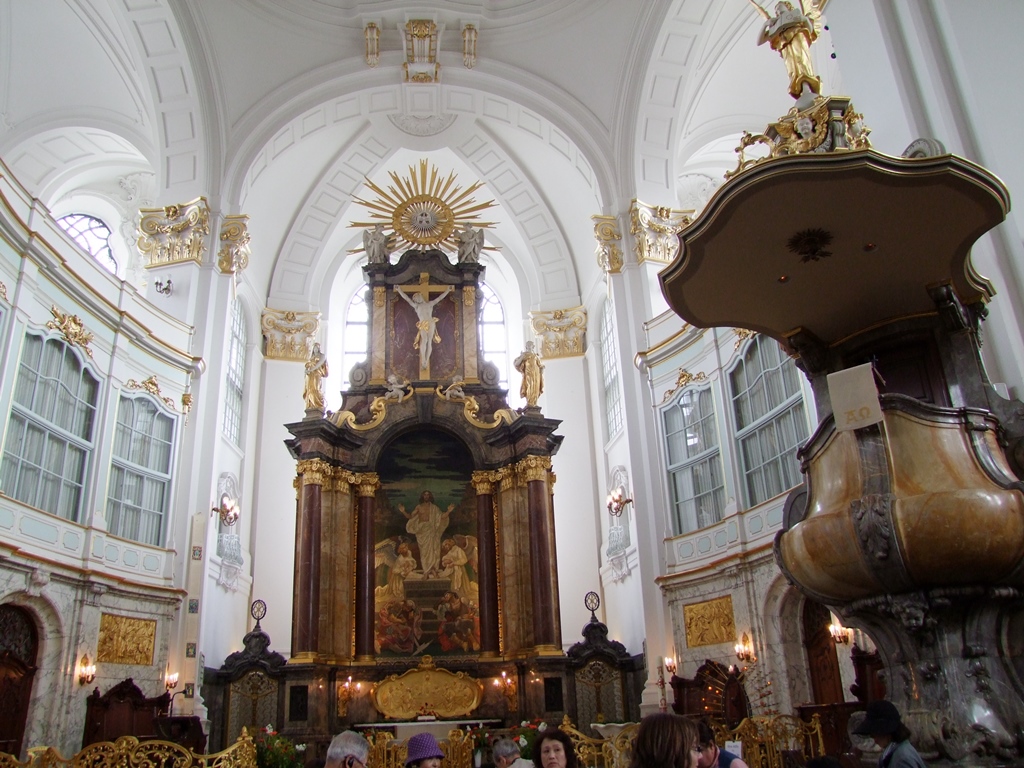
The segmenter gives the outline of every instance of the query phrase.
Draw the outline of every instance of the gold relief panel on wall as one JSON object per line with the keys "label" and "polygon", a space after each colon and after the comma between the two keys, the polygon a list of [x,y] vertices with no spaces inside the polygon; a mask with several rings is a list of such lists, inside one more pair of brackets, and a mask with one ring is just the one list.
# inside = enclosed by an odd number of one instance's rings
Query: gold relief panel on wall
{"label": "gold relief panel on wall", "polygon": [[157,622],[154,620],[140,619],[103,613],[101,617],[97,653],[97,662],[147,666],[153,663]]}
{"label": "gold relief panel on wall", "polygon": [[687,647],[692,648],[736,641],[736,632],[731,595],[726,596],[698,603],[684,605],[684,622]]}

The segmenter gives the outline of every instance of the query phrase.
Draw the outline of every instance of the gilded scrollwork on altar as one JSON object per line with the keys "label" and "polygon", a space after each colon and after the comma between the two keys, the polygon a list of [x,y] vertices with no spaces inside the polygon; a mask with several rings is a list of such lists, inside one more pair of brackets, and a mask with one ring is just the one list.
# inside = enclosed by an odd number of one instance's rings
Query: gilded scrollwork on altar
{"label": "gilded scrollwork on altar", "polygon": [[630,232],[635,241],[635,250],[638,263],[648,261],[667,264],[672,262],[679,253],[678,233],[691,223],[693,211],[660,206],[652,206],[635,199],[631,203],[629,212],[630,222]]}
{"label": "gilded scrollwork on altar", "polygon": [[141,208],[137,242],[138,249],[146,260],[146,267],[150,268],[191,261],[202,264],[207,247],[206,239],[210,232],[210,210],[204,196],[186,203],[157,208]]}
{"label": "gilded scrollwork on altar", "polygon": [[471,714],[479,705],[483,694],[483,684],[463,672],[453,673],[447,670],[435,668],[432,657],[425,655],[416,669],[409,670],[401,675],[392,675],[373,687],[370,694],[373,705],[388,719],[408,720],[420,715],[431,715],[443,718],[452,718]]}
{"label": "gilded scrollwork on altar", "polygon": [[541,356],[546,359],[579,356],[586,352],[586,333],[587,315],[584,307],[579,307],[542,312],[531,312],[531,322],[534,333],[541,339]]}
{"label": "gilded scrollwork on altar", "polygon": [[277,310],[269,307],[264,309],[261,320],[261,327],[265,342],[264,356],[269,359],[300,361],[305,362],[309,358],[315,338],[320,326],[320,312],[299,312],[288,310]]}
{"label": "gilded scrollwork on altar", "polygon": [[602,270],[609,274],[619,274],[623,266],[623,255],[621,247],[622,236],[618,223],[617,217],[605,215],[595,215],[591,217],[594,222],[594,231],[597,244],[596,252],[598,263]]}
{"label": "gilded scrollwork on altar", "polygon": [[684,605],[683,610],[687,647],[692,648],[736,641],[736,629],[731,594],[725,596],[701,602]]}
{"label": "gilded scrollwork on altar", "polygon": [[219,271],[223,273],[236,275],[247,268],[251,252],[248,225],[249,216],[244,214],[225,215],[220,231],[219,238],[221,245],[219,250],[217,263]]}

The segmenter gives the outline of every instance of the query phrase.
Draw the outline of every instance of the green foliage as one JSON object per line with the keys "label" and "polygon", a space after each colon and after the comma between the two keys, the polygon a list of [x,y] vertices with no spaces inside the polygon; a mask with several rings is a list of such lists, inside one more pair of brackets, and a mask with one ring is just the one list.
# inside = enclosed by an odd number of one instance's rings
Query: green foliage
{"label": "green foliage", "polygon": [[274,730],[273,725],[268,725],[258,730],[254,740],[256,751],[256,760],[258,768],[303,768],[305,744],[296,745],[289,739],[281,735]]}

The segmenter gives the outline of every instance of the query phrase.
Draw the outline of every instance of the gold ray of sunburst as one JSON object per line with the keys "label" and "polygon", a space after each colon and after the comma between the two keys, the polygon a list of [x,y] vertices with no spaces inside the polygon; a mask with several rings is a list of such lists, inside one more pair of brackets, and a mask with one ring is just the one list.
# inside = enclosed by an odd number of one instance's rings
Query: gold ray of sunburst
{"label": "gold ray of sunburst", "polygon": [[494,200],[478,203],[472,195],[482,186],[482,182],[475,182],[464,190],[457,184],[454,171],[443,179],[437,169],[423,158],[417,167],[409,166],[408,176],[403,178],[394,172],[388,173],[393,182],[384,190],[368,178],[364,178],[366,186],[378,196],[372,202],[357,197],[353,200],[369,209],[372,221],[352,221],[350,226],[370,229],[381,223],[393,233],[392,247],[398,252],[430,246],[458,251],[458,230],[466,224],[479,228],[488,228],[495,222],[478,221],[479,212],[495,205]]}

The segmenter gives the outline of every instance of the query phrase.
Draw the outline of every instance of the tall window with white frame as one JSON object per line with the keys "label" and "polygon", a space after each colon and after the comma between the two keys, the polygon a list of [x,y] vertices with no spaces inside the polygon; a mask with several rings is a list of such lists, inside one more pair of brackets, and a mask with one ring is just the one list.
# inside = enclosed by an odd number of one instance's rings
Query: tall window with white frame
{"label": "tall window with white frame", "polygon": [[57,224],[69,234],[84,250],[90,254],[106,269],[113,275],[117,275],[118,265],[109,246],[109,239],[112,233],[111,229],[101,220],[95,217],[84,214],[70,214],[57,220]]}
{"label": "tall window with white frame", "polygon": [[244,312],[241,300],[236,298],[232,308],[229,349],[228,354],[225,393],[225,405],[223,427],[224,434],[232,444],[242,447],[242,416],[246,362],[247,333]]}
{"label": "tall window with white frame", "polygon": [[73,521],[79,521],[93,445],[93,435],[100,381],[85,366],[71,347],[61,340],[27,333],[17,376],[0,473],[0,487],[6,495],[31,506]]}
{"label": "tall window with white frame", "polygon": [[623,424],[623,409],[621,397],[621,387],[617,355],[612,304],[606,298],[601,313],[600,336],[600,344],[604,397],[604,410],[606,437],[610,439],[621,431]]}
{"label": "tall window with white frame", "polygon": [[741,359],[729,375],[736,427],[736,437],[748,506],[754,506],[782,493],[802,482],[796,450],[808,434],[798,372],[795,364],[774,340],[758,334],[750,341]]}
{"label": "tall window with white frame", "polygon": [[509,376],[508,336],[503,308],[497,294],[485,283],[481,282],[479,286],[480,294],[478,325],[478,331],[483,359],[492,363],[499,369],[499,385],[508,389]]}
{"label": "tall window with white frame", "polygon": [[111,534],[155,546],[163,545],[170,491],[171,467],[175,420],[144,397],[131,398],[121,395],[115,430],[110,480],[107,501],[107,526]]}
{"label": "tall window with white frame", "polygon": [[350,373],[356,364],[367,359],[369,347],[369,307],[366,300],[366,294],[368,289],[364,286],[357,291],[349,303],[345,316],[343,336],[342,389],[346,388],[349,384]]}
{"label": "tall window with white frame", "polygon": [[707,527],[721,521],[724,505],[724,484],[713,396],[710,388],[685,390],[670,407],[663,411],[667,461],[673,508],[673,528],[676,535]]}

